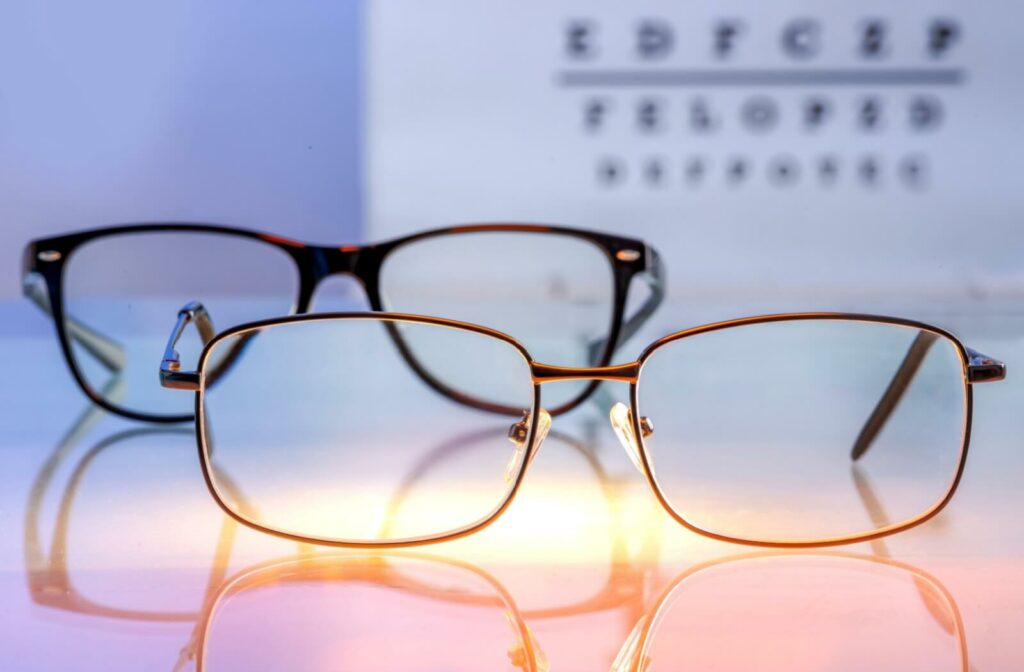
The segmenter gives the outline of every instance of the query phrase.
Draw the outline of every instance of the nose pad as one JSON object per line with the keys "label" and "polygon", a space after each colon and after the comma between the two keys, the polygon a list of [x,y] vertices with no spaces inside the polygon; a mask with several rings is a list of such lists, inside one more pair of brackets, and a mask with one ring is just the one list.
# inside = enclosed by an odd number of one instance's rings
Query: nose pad
{"label": "nose pad", "polygon": [[[509,441],[517,446],[506,467],[505,474],[505,482],[511,482],[515,473],[515,469],[525,450],[532,420],[532,416],[529,412],[525,412],[521,420],[510,426],[508,434]],[[530,464],[549,432],[552,424],[551,415],[542,407],[538,412],[536,433],[532,449],[529,454]]]}
{"label": "nose pad", "polygon": [[[640,444],[634,432],[631,410],[621,402],[617,402],[611,408],[609,412],[610,423],[615,433],[630,459],[639,472],[646,475],[640,455]],[[648,417],[642,416],[640,420],[640,426],[645,438],[653,433],[653,425]]]}

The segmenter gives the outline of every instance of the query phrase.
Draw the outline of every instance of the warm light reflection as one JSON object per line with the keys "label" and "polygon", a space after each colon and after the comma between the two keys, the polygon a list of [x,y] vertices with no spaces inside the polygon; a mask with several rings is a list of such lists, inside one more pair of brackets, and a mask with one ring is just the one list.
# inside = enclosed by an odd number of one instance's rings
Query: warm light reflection
{"label": "warm light reflection", "polygon": [[807,554],[755,554],[701,563],[685,571],[665,590],[653,609],[638,625],[616,668],[616,672],[668,670],[735,670],[794,671],[892,669],[964,672],[968,669],[966,639],[958,607],[949,591],[934,577],[915,567],[883,557],[836,553]]}
{"label": "warm light reflection", "polygon": [[[971,450],[978,455],[958,504],[910,533],[889,540],[897,555],[922,567],[867,567],[867,559],[743,559],[694,565],[738,550],[688,532],[668,517],[616,441],[606,421],[607,403],[554,419],[553,433],[562,432],[584,444],[592,460],[551,436],[535,460],[514,503],[494,525],[476,535],[425,549],[442,561],[457,560],[489,574],[504,589],[552,669],[606,670],[622,649],[627,666],[642,648],[652,670],[704,670],[732,663],[744,669],[844,670],[852,662],[884,669],[960,669],[956,641],[964,634],[951,597],[961,603],[972,659],[979,670],[1020,670],[1021,658],[1012,636],[1021,622],[1019,535],[1010,534],[1020,440],[1014,432],[988,432]],[[5,561],[19,573],[1,575],[9,603],[2,620],[13,656],[29,651],[51,669],[74,669],[93,659],[117,669],[170,669],[214,596],[231,580],[270,558],[326,552],[261,534],[230,522],[216,506],[202,481],[192,431],[118,434],[139,429],[92,411],[54,447],[40,440],[56,433],[17,438],[15,465],[24,465],[25,486],[6,490],[7,521],[25,503],[23,536],[9,543]],[[418,581],[395,587],[394,580],[365,574],[356,594],[340,588],[351,552],[337,552],[323,575],[291,583],[280,581],[235,595],[231,613],[219,611],[216,644],[244,648],[261,622],[279,625],[265,637],[325,653],[309,664],[332,668],[359,652],[359,664],[372,662],[373,646],[396,648],[391,668],[418,670],[423,659],[401,651],[431,640],[431,613],[477,613],[455,628],[464,639],[476,639],[480,653],[507,665],[509,652],[522,640],[508,618],[511,613],[489,582],[437,572],[404,572]],[[342,649],[330,637],[309,641],[302,621],[320,618],[336,633],[367,642]],[[901,486],[876,492],[884,516],[898,514]],[[859,520],[878,521],[859,492],[852,490]],[[711,500],[691,492],[688,501],[714,512]],[[897,458],[903,449],[891,442],[892,452],[873,452],[869,458]],[[500,472],[514,446],[501,439]],[[443,440],[449,427],[430,423],[432,437]],[[458,506],[462,493],[449,491],[445,506]],[[770,664],[776,653],[787,653],[787,667]],[[343,608],[369,602],[356,616]],[[870,460],[863,471],[879,485]],[[1011,395],[1000,409],[1008,410],[1019,401]],[[998,398],[985,387],[986,405]],[[612,400],[627,399],[613,387]],[[750,661],[753,650],[769,656]]]}
{"label": "warm light reflection", "polygon": [[[431,660],[448,669],[543,669],[606,668],[621,650],[619,670],[644,660],[647,669],[702,670],[731,663],[738,669],[869,670],[880,659],[900,661],[901,669],[956,670],[964,654],[962,623],[953,598],[936,578],[907,564],[846,554],[764,554],[692,564],[693,560],[730,549],[682,530],[667,517],[623,454],[581,449],[589,445],[555,433],[512,509],[491,528],[475,536],[437,547],[429,558],[417,553],[324,552],[260,535],[235,524],[216,510],[197,475],[194,449],[189,432],[159,430],[116,433],[76,452],[79,432],[71,431],[37,475],[25,520],[29,583],[36,603],[81,614],[131,621],[199,621],[180,663],[184,670],[203,642],[211,653],[206,670],[252,669],[255,664],[301,653],[305,669],[360,669],[419,670]],[[867,493],[864,515],[884,522],[884,504]],[[258,561],[272,554],[301,552],[285,562]],[[51,530],[42,520],[55,501],[57,520]],[[459,493],[450,493],[445,505],[458,506]],[[788,667],[774,665],[772,656],[783,656]],[[865,638],[878,644],[864,653]]]}
{"label": "warm light reflection", "polygon": [[[673,525],[677,534],[688,538],[693,535],[670,522],[641,484],[609,501],[590,481],[582,480],[524,485],[524,493],[505,514],[490,527],[474,536],[441,544],[437,548],[470,552],[475,559],[499,560],[511,564],[576,564],[607,561],[611,545],[627,540],[634,544],[662,531],[666,524]],[[170,538],[175,542],[156,561],[167,566],[193,561],[209,549],[221,517],[204,493],[197,492],[186,498],[167,492],[150,494],[133,508],[124,506],[137,492],[130,491],[81,504],[83,523],[105,521],[112,528],[126,532],[141,549],[166,547]],[[97,569],[123,566],[114,546],[103,547],[97,544],[79,558],[82,566]],[[464,500],[458,492],[437,499],[436,507],[412,513],[416,519],[431,520],[449,510],[457,510]],[[286,548],[294,543],[266,537],[242,528],[245,537],[263,538],[262,546],[269,548]],[[330,525],[332,513],[311,511],[311,524]],[[147,524],[139,518],[140,509],[150,513],[149,521],[160,520],[162,525]]]}
{"label": "warm light reflection", "polygon": [[[524,670],[544,672],[550,669],[545,655],[508,591],[490,574],[468,563],[417,554],[360,556],[349,554],[270,563],[243,571],[220,587],[207,606],[191,648],[198,670],[273,669],[367,669]],[[400,637],[402,646],[393,645]]]}

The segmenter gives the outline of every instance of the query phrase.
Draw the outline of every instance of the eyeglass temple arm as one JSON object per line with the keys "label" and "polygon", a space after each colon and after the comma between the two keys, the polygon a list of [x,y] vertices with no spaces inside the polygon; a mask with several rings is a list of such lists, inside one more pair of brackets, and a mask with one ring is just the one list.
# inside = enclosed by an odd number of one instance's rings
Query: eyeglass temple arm
{"label": "eyeglass temple arm", "polygon": [[[124,347],[113,339],[100,333],[71,316],[65,315],[63,327],[69,337],[79,344],[105,368],[112,373],[117,373],[124,369],[125,362]],[[49,317],[54,318],[51,304],[41,276],[37,273],[31,271],[23,279],[23,292],[26,297]]]}
{"label": "eyeglass temple arm", "polygon": [[179,311],[176,323],[172,331],[165,349],[160,368],[160,383],[165,388],[189,390],[195,391],[199,389],[200,383],[200,374],[196,371],[182,371],[180,357],[176,347],[186,328],[190,323],[194,323],[205,346],[214,337],[215,333],[212,321],[204,306],[198,302],[190,302]]}
{"label": "eyeglass temple arm", "polygon": [[[665,293],[665,277],[664,268],[659,253],[652,247],[646,246],[646,262],[645,269],[636,276],[648,285],[650,292],[647,298],[635,313],[627,318],[621,326],[619,335],[614,347],[625,342],[635,335],[653,314],[663,301]],[[591,364],[599,363],[608,345],[607,339],[596,339],[588,345],[588,357]]]}
{"label": "eyeglass temple arm", "polygon": [[[866,454],[905,394],[932,345],[938,340],[939,335],[921,330],[915,338],[892,380],[861,430],[854,444],[850,454],[851,459],[856,461]],[[966,347],[968,362],[966,373],[968,383],[996,382],[1005,379],[1005,364],[999,361]]]}
{"label": "eyeglass temple arm", "polygon": [[[851,475],[858,495],[873,525],[880,529],[888,527],[892,522],[881,500],[877,494],[867,474],[859,464],[852,464]],[[940,627],[949,634],[955,634],[957,624],[950,616],[946,602],[933,584],[925,580],[920,575],[914,574],[913,581],[924,606],[928,612]],[[869,542],[875,557],[888,559],[892,556],[884,539],[880,538]]]}

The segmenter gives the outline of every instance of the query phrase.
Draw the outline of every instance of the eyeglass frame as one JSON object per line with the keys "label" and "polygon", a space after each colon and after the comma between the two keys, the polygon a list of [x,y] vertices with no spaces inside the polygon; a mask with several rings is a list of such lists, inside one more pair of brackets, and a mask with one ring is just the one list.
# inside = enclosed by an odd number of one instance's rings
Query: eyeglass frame
{"label": "eyeglass frame", "polygon": [[952,593],[938,577],[912,564],[884,555],[871,555],[839,550],[810,552],[793,549],[789,552],[757,551],[706,560],[688,567],[675,577],[660,593],[654,601],[653,605],[635,625],[612,665],[612,672],[643,672],[649,664],[648,654],[652,644],[659,639],[651,634],[663,613],[671,613],[677,591],[685,590],[687,582],[705,571],[751,561],[815,560],[848,561],[874,563],[881,567],[908,573],[925,603],[925,608],[935,618],[935,613],[928,598],[941,601],[941,605],[951,621],[960,671],[967,672],[973,668],[969,666],[966,633],[959,606]]}
{"label": "eyeglass frame", "polygon": [[[507,334],[484,326],[439,317],[387,312],[349,312],[315,313],[278,317],[239,325],[214,334],[205,307],[194,301],[180,311],[160,365],[161,382],[165,387],[195,392],[196,438],[204,479],[212,496],[226,514],[252,529],[284,539],[339,548],[404,548],[455,540],[484,530],[503,514],[517,494],[525,474],[543,440],[537,441],[541,423],[541,385],[547,382],[588,379],[598,383],[605,381],[629,383],[629,424],[641,470],[664,510],[686,529],[707,538],[754,547],[792,549],[824,548],[879,539],[922,525],[943,510],[955,494],[963,475],[969,448],[973,414],[973,384],[1005,380],[1006,364],[966,347],[955,335],[941,328],[911,319],[858,313],[832,312],[785,313],[747,317],[706,324],[668,334],[647,345],[634,362],[596,367],[567,367],[536,362],[523,344]],[[339,540],[294,534],[249,521],[230,508],[219,496],[212,478],[204,411],[205,369],[214,347],[227,338],[286,324],[350,319],[421,324],[450,328],[495,338],[515,348],[530,367],[533,389],[533,405],[522,422],[528,422],[523,461],[503,502],[484,519],[449,532],[397,540],[363,541]],[[655,479],[644,442],[651,429],[639,412],[638,385],[641,371],[648,358],[661,347],[681,339],[733,327],[781,322],[814,320],[860,322],[905,327],[952,343],[961,363],[964,398],[964,421],[956,471],[944,497],[928,511],[908,520],[864,533],[810,540],[792,541],[746,539],[702,529],[675,511]],[[858,438],[858,443],[872,424],[884,425],[920,363],[912,357],[920,339],[916,339]],[[183,372],[175,346],[190,323],[195,323],[204,344],[196,370]],[[855,444],[850,456],[855,462],[866,450]]]}
{"label": "eyeglass frame", "polygon": [[[664,295],[664,267],[657,250],[642,240],[582,229],[539,224],[499,223],[466,224],[426,230],[389,240],[361,245],[328,246],[311,244],[268,233],[217,224],[160,222],[116,225],[34,240],[25,245],[22,262],[23,294],[52,317],[64,359],[79,387],[94,403],[115,414],[135,420],[169,424],[196,420],[194,415],[148,413],[112,404],[84,377],[71,346],[76,337],[85,348],[113,368],[123,365],[123,354],[88,327],[77,324],[74,334],[69,333],[64,302],[64,279],[66,264],[78,248],[97,239],[140,233],[200,233],[232,236],[265,243],[286,253],[296,267],[299,283],[292,314],[307,314],[319,284],[332,275],[348,275],[357,279],[365,292],[372,312],[386,312],[380,289],[380,273],[386,259],[397,250],[415,242],[450,235],[481,233],[526,233],[558,235],[584,241],[598,248],[611,265],[613,295],[609,327],[600,338],[589,344],[589,355],[602,366],[608,364],[617,347],[637,332],[662,302]],[[398,343],[407,362],[426,383],[445,396],[455,396],[459,393],[434,378],[416,362],[408,348]],[[633,315],[626,316],[628,296],[634,278],[646,283],[651,293]],[[556,416],[575,408],[593,394],[600,382],[594,380],[573,398],[548,412]],[[480,407],[472,397],[462,396],[460,403]],[[481,408],[499,413],[505,409]]]}

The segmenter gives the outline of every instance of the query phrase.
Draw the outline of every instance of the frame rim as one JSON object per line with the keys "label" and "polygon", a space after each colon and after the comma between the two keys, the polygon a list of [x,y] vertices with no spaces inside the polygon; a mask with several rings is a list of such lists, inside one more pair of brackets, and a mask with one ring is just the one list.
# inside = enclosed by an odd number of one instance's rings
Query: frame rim
{"label": "frame rim", "polygon": [[234,510],[222,499],[213,477],[206,440],[205,421],[206,365],[215,346],[227,338],[277,326],[300,323],[343,320],[356,320],[416,323],[470,332],[502,341],[511,346],[522,358],[529,371],[534,361],[523,345],[507,334],[482,326],[444,318],[398,313],[345,311],[347,312],[306,313],[266,319],[235,326],[219,333],[204,346],[198,363],[199,386],[195,393],[195,435],[203,478],[209,492],[223,512],[238,522],[252,529],[280,538],[301,543],[310,543],[337,548],[368,549],[392,549],[414,547],[454,540],[474,534],[490,526],[505,512],[517,495],[529,466],[539,447],[535,445],[541,401],[540,385],[531,378],[532,406],[529,410],[531,420],[527,441],[528,448],[524,453],[514,481],[499,504],[486,515],[469,524],[438,534],[387,540],[359,540],[331,539],[299,534],[274,528],[249,520]]}
{"label": "frame rim", "polygon": [[954,621],[957,634],[957,646],[961,668],[965,672],[970,668],[966,634],[960,609],[952,593],[935,575],[910,563],[885,556],[830,549],[816,551],[812,549],[767,550],[751,551],[703,561],[686,569],[674,578],[658,595],[651,608],[644,615],[644,622],[635,654],[628,667],[629,672],[640,672],[652,639],[650,634],[661,615],[662,608],[675,593],[684,587],[687,581],[705,571],[751,560],[764,560],[773,561],[784,558],[800,558],[842,560],[877,564],[884,567],[905,572],[924,580],[935,589],[945,602]]}
{"label": "frame rim", "polygon": [[[584,241],[602,254],[607,263],[611,281],[610,308],[606,318],[609,322],[603,336],[605,343],[600,354],[598,365],[608,365],[618,347],[622,334],[629,291],[633,278],[642,271],[638,261],[647,266],[648,245],[641,240],[593,231],[551,225],[497,222],[460,225],[417,232],[376,245],[380,255],[376,265],[377,277],[373,279],[374,291],[370,293],[371,305],[376,311],[389,312],[383,304],[380,279],[389,257],[399,250],[422,241],[454,235],[486,233],[536,233],[556,235]],[[575,408],[592,395],[602,382],[594,379],[583,385],[579,392],[547,411],[553,416],[560,415]],[[639,256],[631,260],[625,260],[617,256],[622,251],[636,252]],[[440,394],[450,394],[439,387],[428,381]]]}
{"label": "frame rim", "polygon": [[[166,425],[188,422],[196,418],[191,414],[155,413],[136,410],[127,406],[114,403],[104,397],[87,378],[79,365],[66,329],[64,291],[67,264],[79,249],[96,240],[125,235],[155,233],[194,233],[233,236],[261,242],[284,252],[291,260],[298,282],[296,288],[300,295],[303,282],[300,264],[293,250],[305,247],[302,243],[247,229],[238,229],[216,224],[167,222],[123,224],[88,229],[30,241],[26,247],[22,274],[25,278],[31,273],[38,273],[45,281],[50,302],[51,316],[65,362],[79,388],[95,403],[111,413],[134,420]],[[41,251],[58,251],[59,257],[51,260],[39,259]]]}
{"label": "frame rim", "polygon": [[[152,221],[137,223],[120,223],[29,240],[23,251],[22,278],[35,273],[44,279],[51,307],[51,315],[64,359],[78,387],[95,403],[110,412],[134,420],[164,424],[184,423],[195,419],[196,415],[146,412],[109,401],[88,381],[78,364],[64,322],[64,272],[67,262],[78,248],[94,240],[121,235],[152,233],[201,233],[234,236],[262,242],[285,252],[292,260],[298,280],[297,294],[291,314],[308,314],[316,291],[323,279],[335,275],[350,275],[361,285],[373,312],[384,312],[379,290],[379,273],[386,258],[393,250],[422,239],[462,233],[513,232],[561,235],[589,242],[603,252],[611,268],[613,286],[610,327],[604,335],[605,343],[600,363],[609,364],[622,337],[629,291],[635,277],[656,267],[661,268],[657,251],[643,240],[605,232],[548,224],[503,222],[460,224],[432,228],[381,241],[346,245],[319,245],[253,229],[215,223],[176,221]],[[556,416],[575,408],[596,391],[599,383],[591,382],[577,395],[551,411]],[[41,252],[58,252],[56,258],[46,259],[40,257]],[[629,258],[618,257],[618,252],[630,250]]]}
{"label": "frame rim", "polygon": [[400,552],[392,550],[383,552],[360,555],[343,555],[327,553],[305,557],[293,556],[268,560],[244,568],[222,582],[202,607],[196,624],[197,632],[193,637],[195,643],[194,658],[197,672],[203,672],[208,644],[208,637],[218,609],[224,600],[263,584],[243,585],[255,578],[262,579],[264,574],[273,577],[277,571],[295,566],[332,563],[341,560],[374,561],[400,560],[435,565],[442,565],[460,571],[465,571],[480,579],[494,591],[494,596],[500,600],[511,617],[526,653],[526,672],[532,672],[537,669],[537,653],[534,649],[532,632],[512,593],[495,577],[484,569],[462,560],[441,557],[421,552]]}
{"label": "frame rim", "polygon": [[[915,320],[861,313],[827,312],[807,312],[803,313],[781,313],[733,319],[699,326],[664,336],[645,348],[638,359],[639,371],[636,381],[630,383],[630,399],[633,430],[639,441],[641,461],[648,482],[662,506],[671,517],[690,531],[714,540],[754,547],[773,549],[818,549],[871,541],[909,530],[928,521],[940,513],[951,501],[961,482],[968,456],[973,422],[973,385],[968,379],[969,356],[963,343],[947,330]],[[924,512],[914,517],[868,532],[856,534],[795,541],[767,539],[745,539],[707,530],[689,521],[672,506],[655,478],[640,422],[639,387],[643,368],[648,358],[661,347],[681,339],[733,327],[780,322],[809,320],[857,322],[905,327],[932,333],[952,343],[960,361],[964,404],[961,443],[955,472],[944,493]]]}
{"label": "frame rim", "polygon": [[[655,341],[644,350],[636,361],[609,367],[592,367],[588,370],[545,366],[534,361],[526,348],[513,337],[491,328],[446,318],[399,313],[361,312],[308,313],[279,317],[238,325],[218,334],[206,344],[200,357],[200,384],[196,394],[196,437],[204,479],[211,494],[224,512],[246,526],[280,538],[341,548],[403,548],[443,542],[468,536],[489,526],[505,512],[518,493],[528,468],[540,447],[536,443],[542,386],[547,368],[558,369],[583,377],[593,375],[592,369],[623,370],[608,378],[629,381],[632,428],[640,443],[640,459],[646,479],[663,509],[677,522],[690,531],[704,537],[740,545],[774,549],[818,549],[870,541],[899,533],[925,523],[943,510],[955,495],[963,475],[969,450],[973,416],[972,384],[968,378],[969,357],[963,343],[948,331],[916,320],[859,313],[827,312],[784,313],[747,317],[711,323],[672,333]],[[378,321],[402,321],[459,329],[497,338],[513,346],[523,357],[531,371],[534,394],[527,450],[524,454],[523,463],[504,501],[487,517],[467,526],[442,534],[396,540],[376,541],[331,540],[288,533],[251,522],[233,511],[221,500],[211,479],[206,454],[202,407],[206,379],[202,374],[212,347],[224,338],[276,325],[310,321],[327,321],[335,319],[358,319]],[[961,446],[956,471],[944,495],[927,511],[915,517],[868,532],[852,535],[794,541],[743,539],[706,530],[692,523],[675,511],[657,483],[643,438],[638,393],[642,369],[647,360],[658,348],[680,339],[732,327],[776,322],[809,320],[861,322],[905,327],[933,333],[951,342],[960,359],[964,399],[964,420]],[[539,377],[535,374],[538,367],[542,370]]]}

